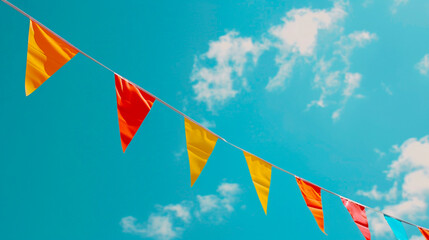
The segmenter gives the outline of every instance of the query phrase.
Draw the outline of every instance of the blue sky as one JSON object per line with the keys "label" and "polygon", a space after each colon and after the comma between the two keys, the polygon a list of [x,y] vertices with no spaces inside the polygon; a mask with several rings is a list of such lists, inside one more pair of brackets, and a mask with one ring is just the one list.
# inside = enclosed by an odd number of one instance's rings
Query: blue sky
{"label": "blue sky", "polygon": [[[429,3],[423,0],[355,1],[173,1],[25,1],[17,0],[12,2],[72,43],[125,77],[148,90],[233,143],[298,175],[340,194],[428,228],[429,176],[429,136],[427,130],[429,93],[429,24],[425,19],[429,10]],[[25,97],[24,82],[29,20],[6,5],[0,4],[2,20],[0,46],[3,85],[0,89],[1,126],[0,177],[0,234],[2,239],[259,239],[364,239],[338,197],[322,193],[327,237],[320,232],[292,177],[273,169],[267,217],[263,212],[252,183],[242,152],[219,141],[204,170],[191,189],[183,119],[157,101],[124,155],[120,144],[113,74],[79,54],[62,68],[29,97]],[[394,239],[390,229],[381,216],[368,211],[372,239]],[[416,228],[406,227],[409,239],[422,240]]]}

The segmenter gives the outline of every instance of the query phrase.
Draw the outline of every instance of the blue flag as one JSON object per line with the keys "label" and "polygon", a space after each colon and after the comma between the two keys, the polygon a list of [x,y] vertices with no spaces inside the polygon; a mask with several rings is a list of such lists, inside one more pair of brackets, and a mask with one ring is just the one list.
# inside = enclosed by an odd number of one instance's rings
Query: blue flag
{"label": "blue flag", "polygon": [[408,240],[405,230],[401,222],[395,219],[388,216],[384,215],[385,218],[392,230],[397,240]]}

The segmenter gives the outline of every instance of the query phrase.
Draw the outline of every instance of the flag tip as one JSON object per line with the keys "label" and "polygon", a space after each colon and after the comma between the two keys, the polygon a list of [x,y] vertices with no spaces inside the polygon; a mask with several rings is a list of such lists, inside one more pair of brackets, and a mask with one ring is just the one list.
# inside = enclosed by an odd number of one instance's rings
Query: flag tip
{"label": "flag tip", "polygon": [[34,90],[32,91],[28,91],[30,90],[25,89],[25,95],[28,96],[32,93],[34,92]]}

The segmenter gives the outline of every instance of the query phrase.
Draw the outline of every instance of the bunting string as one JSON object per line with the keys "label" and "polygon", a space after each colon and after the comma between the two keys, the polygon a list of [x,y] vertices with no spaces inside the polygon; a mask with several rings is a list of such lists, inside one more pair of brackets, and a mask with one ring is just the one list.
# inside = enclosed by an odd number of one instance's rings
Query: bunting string
{"label": "bunting string", "polygon": [[[413,226],[419,229],[423,236],[429,240],[429,230],[418,225],[385,213],[377,209],[364,205],[318,185],[302,178],[255,155],[232,143],[205,127],[182,112],[140,86],[130,81],[126,80],[123,84],[130,84],[137,89],[142,91],[141,100],[146,106],[145,114],[140,116],[138,123],[134,123],[131,130],[125,123],[121,125],[121,121],[126,122],[125,115],[120,117],[120,122],[122,146],[124,152],[129,143],[146,115],[152,106],[155,99],[167,107],[185,118],[185,127],[188,146],[188,155],[191,151],[194,157],[190,157],[191,171],[191,186],[196,181],[204,166],[215,146],[217,138],[229,145],[243,152],[247,161],[250,173],[265,213],[267,212],[267,206],[268,196],[271,178],[271,166],[283,172],[292,176],[297,180],[304,198],[306,202],[313,214],[322,232],[324,232],[323,221],[323,212],[321,204],[320,190],[336,196],[340,198],[356,222],[361,222],[360,216],[365,213],[365,209],[369,209],[374,212],[384,215],[391,226],[396,235],[403,235],[402,230],[394,220]],[[54,36],[62,41],[74,50],[80,53],[107,70],[114,74],[118,86],[120,79],[125,80],[122,76],[75,46],[48,28],[31,16],[11,3],[6,0],[0,0],[42,27]],[[367,239],[370,239],[369,232],[361,229],[361,225],[358,225],[361,230]],[[120,95],[117,88],[118,106],[118,114],[120,109]],[[366,216],[364,216],[364,227],[368,229]],[[129,105],[125,105],[125,110],[129,111]],[[146,103],[149,98],[151,104]],[[133,91],[129,89],[126,91]],[[150,95],[145,97],[144,95]]]}

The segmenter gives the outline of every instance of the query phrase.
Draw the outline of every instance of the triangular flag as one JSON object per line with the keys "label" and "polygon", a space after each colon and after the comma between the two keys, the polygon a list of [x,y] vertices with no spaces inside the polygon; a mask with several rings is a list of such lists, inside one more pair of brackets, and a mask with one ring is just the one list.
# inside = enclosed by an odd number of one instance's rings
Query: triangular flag
{"label": "triangular flag", "polygon": [[189,119],[185,118],[185,128],[187,147],[189,159],[191,180],[191,188],[202,171],[216,144],[218,138],[213,134],[202,127],[196,124]]}
{"label": "triangular flag", "polygon": [[429,230],[428,229],[418,228],[422,234],[425,238],[427,240],[429,240]]}
{"label": "triangular flag", "polygon": [[78,50],[68,44],[51,32],[31,20],[30,22],[28,41],[27,64],[26,68],[25,89],[27,97],[34,91],[59,69],[78,53]]}
{"label": "triangular flag", "polygon": [[255,156],[246,152],[243,152],[250,172],[251,177],[253,182],[258,196],[265,213],[267,215],[267,207],[269,191],[271,178],[271,174],[272,166],[266,162]]}
{"label": "triangular flag", "polygon": [[371,240],[370,233],[368,226],[368,222],[365,210],[365,207],[349,200],[350,199],[341,198],[342,201],[344,205],[352,217],[354,221],[365,238],[367,240]]}
{"label": "triangular flag", "polygon": [[155,100],[154,97],[141,90],[131,83],[125,79],[115,74],[115,84],[116,88],[117,104],[119,123],[120,134],[121,138],[122,148],[124,152],[142,123],[145,118],[149,112]]}
{"label": "triangular flag", "polygon": [[408,240],[405,230],[401,222],[396,219],[393,218],[386,215],[384,215],[385,218],[392,230],[397,240]]}
{"label": "triangular flag", "polygon": [[321,188],[310,183],[300,178],[296,177],[296,180],[299,187],[301,191],[303,197],[307,205],[314,217],[318,225],[322,232],[326,234],[324,230],[324,220],[322,207],[321,194]]}

